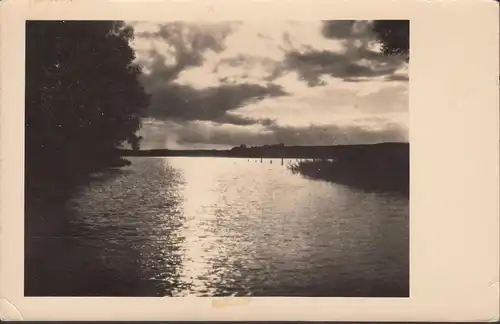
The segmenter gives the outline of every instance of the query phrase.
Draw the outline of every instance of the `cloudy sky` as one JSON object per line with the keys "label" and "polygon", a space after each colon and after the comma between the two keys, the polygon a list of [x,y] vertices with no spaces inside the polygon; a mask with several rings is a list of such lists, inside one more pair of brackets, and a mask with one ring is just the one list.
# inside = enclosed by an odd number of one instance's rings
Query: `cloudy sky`
{"label": "cloudy sky", "polygon": [[326,22],[282,21],[248,21],[244,22],[171,23],[129,22],[135,28],[135,38],[132,45],[136,51],[137,62],[143,69],[142,81],[147,91],[152,94],[152,102],[140,133],[144,138],[141,148],[224,148],[242,144],[251,145],[283,143],[287,145],[321,145],[371,143],[386,141],[406,141],[408,137],[408,66],[404,57],[382,56],[379,52],[379,45],[372,34],[369,21],[332,21]]}

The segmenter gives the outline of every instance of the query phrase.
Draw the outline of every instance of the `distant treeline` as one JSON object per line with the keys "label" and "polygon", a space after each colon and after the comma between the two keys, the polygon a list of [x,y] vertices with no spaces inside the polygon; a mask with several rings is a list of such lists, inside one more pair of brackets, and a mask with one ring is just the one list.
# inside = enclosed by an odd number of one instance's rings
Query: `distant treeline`
{"label": "distant treeline", "polygon": [[231,157],[254,158],[293,158],[316,159],[341,158],[353,158],[362,160],[376,155],[409,154],[409,143],[380,143],[378,144],[353,145],[315,146],[286,146],[282,144],[250,147],[240,146],[227,150],[175,150],[163,149],[141,150],[128,150],[122,149],[118,151],[121,156],[143,156],[147,157],[178,156],[201,157]]}

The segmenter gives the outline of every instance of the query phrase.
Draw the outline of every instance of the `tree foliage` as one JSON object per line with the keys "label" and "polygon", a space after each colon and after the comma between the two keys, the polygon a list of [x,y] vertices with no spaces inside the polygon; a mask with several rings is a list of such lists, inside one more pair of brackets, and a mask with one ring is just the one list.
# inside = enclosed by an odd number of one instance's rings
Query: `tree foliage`
{"label": "tree foliage", "polygon": [[135,133],[140,127],[140,119],[149,103],[149,96],[139,82],[140,68],[134,63],[135,55],[130,43],[133,36],[133,29],[120,21],[29,21],[26,25],[26,60],[25,131],[26,163],[38,164],[42,162],[59,160],[67,164],[68,160],[75,161],[91,166],[114,152],[115,148],[125,142],[130,143],[134,148],[138,148],[140,139]]}
{"label": "tree foliage", "polygon": [[410,41],[409,32],[409,20],[375,20],[373,23],[373,30],[382,45],[382,50],[385,55],[409,55],[409,45]]}

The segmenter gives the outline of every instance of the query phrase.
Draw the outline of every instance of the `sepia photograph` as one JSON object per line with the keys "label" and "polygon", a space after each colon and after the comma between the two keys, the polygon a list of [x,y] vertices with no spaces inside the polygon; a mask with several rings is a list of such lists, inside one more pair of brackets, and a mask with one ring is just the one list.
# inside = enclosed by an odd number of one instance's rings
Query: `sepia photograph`
{"label": "sepia photograph", "polygon": [[224,21],[151,21],[29,20],[25,26],[25,249],[24,296],[214,297],[218,296],[345,297],[410,297],[409,264],[409,66],[410,20]]}
{"label": "sepia photograph", "polygon": [[499,316],[499,132],[499,1],[462,0],[450,2],[367,0],[269,1],[244,0],[135,2],[129,1],[94,2],[88,1],[14,0],[1,3],[0,14],[0,319],[7,321],[147,321],[434,322],[496,322]]}

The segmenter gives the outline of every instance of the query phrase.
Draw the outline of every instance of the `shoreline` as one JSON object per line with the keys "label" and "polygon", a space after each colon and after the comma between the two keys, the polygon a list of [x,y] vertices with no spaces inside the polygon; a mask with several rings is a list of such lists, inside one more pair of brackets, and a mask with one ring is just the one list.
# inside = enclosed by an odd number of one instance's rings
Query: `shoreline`
{"label": "shoreline", "polygon": [[253,158],[266,158],[309,159],[334,158],[340,155],[351,154],[375,153],[375,152],[384,154],[395,151],[405,151],[409,153],[409,143],[402,143],[382,143],[370,144],[348,145],[314,146],[294,146],[274,145],[251,147],[237,147],[227,150],[209,150],[205,149],[195,150],[177,150],[161,149],[139,150],[117,149],[117,155],[121,157],[183,157],[230,157]]}

